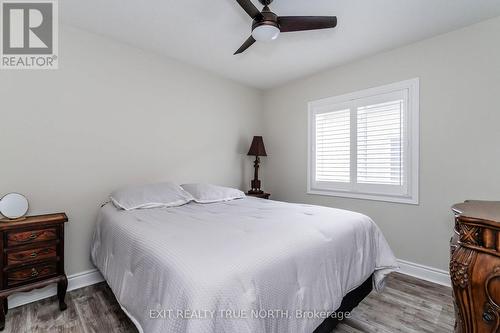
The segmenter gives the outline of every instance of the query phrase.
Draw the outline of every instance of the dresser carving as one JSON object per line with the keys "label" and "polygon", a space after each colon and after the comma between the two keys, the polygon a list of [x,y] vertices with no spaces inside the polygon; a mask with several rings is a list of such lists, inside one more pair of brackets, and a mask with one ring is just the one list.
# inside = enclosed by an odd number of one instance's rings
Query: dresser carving
{"label": "dresser carving", "polygon": [[469,268],[471,263],[475,257],[473,251],[466,249],[462,248],[458,248],[455,252],[453,257],[450,263],[450,275],[453,283],[463,289],[467,287],[469,283]]}
{"label": "dresser carving", "polygon": [[456,317],[455,333],[500,333],[500,202],[476,201],[466,201],[465,203],[457,204],[452,207],[455,217],[455,234],[452,238],[451,245],[450,275],[452,283]]}
{"label": "dresser carving", "polygon": [[488,277],[485,283],[485,292],[487,296],[488,300],[485,306],[485,310],[483,314],[483,320],[489,323],[491,323],[494,328],[494,332],[500,332],[500,290],[497,288],[500,283],[500,266],[496,266],[492,274]]}

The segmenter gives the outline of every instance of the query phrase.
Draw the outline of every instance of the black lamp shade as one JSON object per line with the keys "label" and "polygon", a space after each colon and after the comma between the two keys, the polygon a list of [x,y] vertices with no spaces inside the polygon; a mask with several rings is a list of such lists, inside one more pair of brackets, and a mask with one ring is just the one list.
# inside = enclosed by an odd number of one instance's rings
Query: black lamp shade
{"label": "black lamp shade", "polygon": [[250,156],[267,156],[262,136],[254,136],[250,149],[247,155]]}

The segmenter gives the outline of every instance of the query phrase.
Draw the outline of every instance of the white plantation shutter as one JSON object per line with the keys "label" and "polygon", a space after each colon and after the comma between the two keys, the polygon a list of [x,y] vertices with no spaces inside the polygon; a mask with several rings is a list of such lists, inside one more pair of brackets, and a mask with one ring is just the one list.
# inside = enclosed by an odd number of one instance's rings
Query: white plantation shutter
{"label": "white plantation shutter", "polygon": [[337,111],[317,114],[315,121],[316,145],[316,159],[315,163],[316,167],[316,181],[339,182],[350,182],[350,143],[350,109]]}
{"label": "white plantation shutter", "polygon": [[309,138],[310,144],[308,174],[308,193],[418,204],[418,145],[419,79],[414,79],[389,85],[309,103]]}
{"label": "white plantation shutter", "polygon": [[389,102],[365,106],[357,108],[357,182],[367,184],[376,184],[395,185],[402,186],[404,181],[403,154],[404,151],[403,100],[397,100]]}

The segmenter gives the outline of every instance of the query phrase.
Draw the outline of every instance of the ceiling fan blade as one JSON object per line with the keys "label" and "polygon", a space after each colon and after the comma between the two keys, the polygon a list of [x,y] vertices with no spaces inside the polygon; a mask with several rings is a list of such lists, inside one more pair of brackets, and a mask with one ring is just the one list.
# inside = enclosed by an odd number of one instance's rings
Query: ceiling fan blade
{"label": "ceiling fan blade", "polygon": [[250,0],[237,0],[237,1],[242,8],[246,11],[249,16],[253,19],[261,14],[260,12]]}
{"label": "ceiling fan blade", "polygon": [[289,32],[311,30],[323,29],[332,28],[336,27],[337,23],[337,18],[334,16],[283,16],[278,18],[278,23],[280,27],[281,32]]}
{"label": "ceiling fan blade", "polygon": [[245,51],[257,41],[252,37],[254,36],[250,36],[243,44],[234,54],[235,55],[242,53]]}

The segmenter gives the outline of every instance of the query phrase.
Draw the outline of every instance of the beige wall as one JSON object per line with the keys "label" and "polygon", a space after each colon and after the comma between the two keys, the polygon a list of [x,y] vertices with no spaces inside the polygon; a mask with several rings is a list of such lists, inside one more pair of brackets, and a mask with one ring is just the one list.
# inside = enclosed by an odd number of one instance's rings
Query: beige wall
{"label": "beige wall", "polygon": [[[498,100],[500,92],[500,17],[467,28],[374,56],[300,80],[270,91],[265,95],[264,132],[268,154],[263,167],[266,190],[272,192],[274,199],[317,204],[348,209],[365,213],[373,218],[382,229],[398,258],[446,270],[449,252],[448,243],[452,230],[451,204],[470,198],[500,200],[500,108]],[[306,194],[307,156],[307,102],[313,100],[346,93],[408,79],[420,77],[420,117],[421,125],[420,138],[421,146],[420,169],[420,202],[418,206],[392,203],[331,197]]]}
{"label": "beige wall", "polygon": [[60,32],[60,69],[53,71],[0,71],[0,195],[12,191],[24,192],[30,200],[30,214],[66,211],[70,219],[66,233],[66,268],[68,275],[92,268],[89,258],[89,245],[97,210],[114,188],[128,184],[168,180],[180,182],[203,181],[242,187],[250,177],[251,162],[245,155],[253,135],[259,134],[262,105],[262,97],[260,92],[212,75],[177,62],[167,60],[85,32],[63,26]]}

